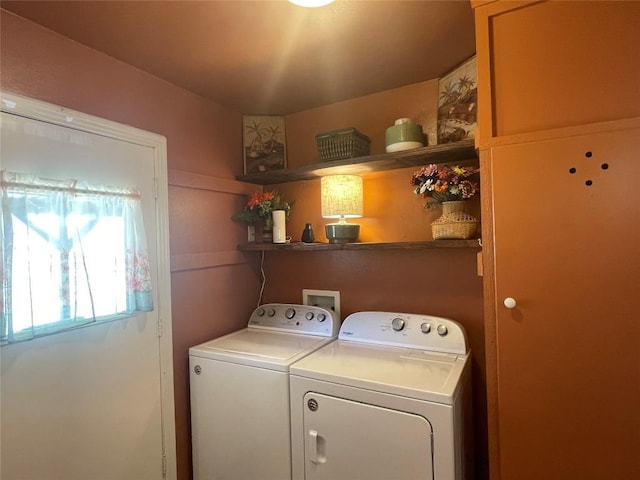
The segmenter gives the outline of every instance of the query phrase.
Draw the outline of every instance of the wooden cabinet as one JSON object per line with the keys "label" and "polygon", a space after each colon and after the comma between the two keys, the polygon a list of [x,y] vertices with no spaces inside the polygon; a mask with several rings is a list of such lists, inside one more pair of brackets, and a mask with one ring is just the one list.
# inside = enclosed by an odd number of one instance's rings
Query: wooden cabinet
{"label": "wooden cabinet", "polygon": [[[485,327],[490,470],[491,480],[639,478],[640,464],[636,453],[640,440],[640,383],[639,324],[640,298],[637,293],[640,276],[640,202],[638,198],[640,167],[636,154],[640,148],[640,28],[640,2],[486,1],[471,1],[475,9],[480,113],[477,140],[480,151],[482,190],[493,195],[482,195]],[[515,298],[516,308],[506,308],[504,299]]]}
{"label": "wooden cabinet", "polygon": [[[499,464],[494,466],[502,480],[628,479],[640,477],[638,450],[640,443],[640,351],[638,344],[640,333],[638,288],[640,280],[640,202],[637,198],[640,170],[637,154],[640,149],[640,121],[637,128],[495,147],[488,154],[494,205],[494,289],[496,354],[497,434],[499,441]],[[503,303],[506,298],[514,298],[517,306],[508,309]]]}
{"label": "wooden cabinet", "polygon": [[479,118],[479,140],[481,145],[493,138],[640,116],[640,47],[640,2],[587,1],[583,2],[551,1],[498,1],[488,3],[479,1],[475,10],[478,72]]}

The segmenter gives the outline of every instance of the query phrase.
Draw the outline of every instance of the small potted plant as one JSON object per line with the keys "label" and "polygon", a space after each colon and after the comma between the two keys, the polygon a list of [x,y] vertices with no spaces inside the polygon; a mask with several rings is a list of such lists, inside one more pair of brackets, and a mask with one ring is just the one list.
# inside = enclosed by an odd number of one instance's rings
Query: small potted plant
{"label": "small potted plant", "polygon": [[287,219],[293,206],[293,202],[284,201],[280,194],[274,190],[269,192],[254,192],[250,195],[247,203],[243,209],[232,216],[232,220],[239,222],[245,223],[251,227],[262,225],[263,228],[261,237],[263,242],[272,242],[273,227],[273,216],[272,214],[274,210],[284,210]]}
{"label": "small potted plant", "polygon": [[465,202],[479,193],[479,185],[477,179],[479,168],[430,164],[414,172],[411,182],[415,194],[426,199],[425,207],[429,209],[442,203],[442,216],[432,223],[432,234],[434,239],[454,238],[459,239],[470,238],[476,232],[478,221],[465,212]]}

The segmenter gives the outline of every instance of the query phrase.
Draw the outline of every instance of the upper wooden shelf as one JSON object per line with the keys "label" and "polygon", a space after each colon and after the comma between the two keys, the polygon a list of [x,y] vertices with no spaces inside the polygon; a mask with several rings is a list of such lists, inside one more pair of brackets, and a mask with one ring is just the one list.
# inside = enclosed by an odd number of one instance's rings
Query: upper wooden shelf
{"label": "upper wooden shelf", "polygon": [[445,163],[476,159],[477,155],[474,144],[474,140],[464,140],[459,142],[435,145],[401,152],[381,154],[323,162],[289,169],[281,169],[235,177],[240,181],[262,185],[266,185],[313,179],[328,175],[339,174],[362,174],[372,172],[419,166],[429,163]]}

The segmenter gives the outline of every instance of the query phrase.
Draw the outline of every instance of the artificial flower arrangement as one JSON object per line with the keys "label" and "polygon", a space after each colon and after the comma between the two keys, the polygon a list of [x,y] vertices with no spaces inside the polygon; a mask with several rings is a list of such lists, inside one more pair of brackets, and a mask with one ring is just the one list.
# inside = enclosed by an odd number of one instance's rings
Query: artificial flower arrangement
{"label": "artificial flower arrangement", "polygon": [[410,182],[414,187],[414,193],[427,199],[426,207],[429,208],[434,204],[438,204],[449,201],[465,200],[470,198],[479,193],[479,185],[474,176],[478,174],[479,168],[455,166],[453,167],[447,165],[439,166],[435,164],[430,164],[415,171]]}
{"label": "artificial flower arrangement", "polygon": [[269,227],[273,225],[272,212],[275,210],[284,210],[286,218],[288,218],[294,202],[290,202],[284,201],[280,195],[275,191],[269,192],[254,192],[250,195],[247,203],[243,209],[232,216],[232,220],[246,223],[249,225],[255,225],[264,221],[265,226]]}

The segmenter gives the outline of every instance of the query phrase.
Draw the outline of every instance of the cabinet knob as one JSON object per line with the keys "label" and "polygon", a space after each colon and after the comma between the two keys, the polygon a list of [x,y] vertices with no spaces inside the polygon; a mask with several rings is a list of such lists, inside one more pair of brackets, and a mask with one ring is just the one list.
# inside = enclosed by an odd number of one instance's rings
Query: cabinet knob
{"label": "cabinet knob", "polygon": [[511,297],[508,297],[504,299],[504,302],[503,302],[506,308],[512,309],[516,307],[517,303],[515,299]]}

